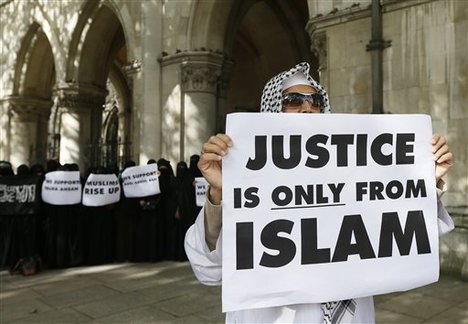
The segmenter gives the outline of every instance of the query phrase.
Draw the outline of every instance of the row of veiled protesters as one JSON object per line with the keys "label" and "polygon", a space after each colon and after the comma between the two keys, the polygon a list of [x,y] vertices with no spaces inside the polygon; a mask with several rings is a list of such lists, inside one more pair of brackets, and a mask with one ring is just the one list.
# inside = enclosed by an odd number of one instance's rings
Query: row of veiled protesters
{"label": "row of veiled protesters", "polygon": [[[199,155],[192,155],[189,168],[184,160],[178,163],[175,174],[170,162],[162,158],[157,161],[150,159],[147,164],[158,163],[160,193],[142,198],[126,198],[122,192],[119,202],[97,207],[86,206],[82,204],[54,205],[40,201],[41,194],[36,191],[35,208],[30,208],[29,204],[17,204],[13,212],[5,202],[7,198],[7,180],[21,177],[30,179],[30,183],[36,183],[39,192],[45,174],[54,171],[78,171],[78,166],[74,164],[61,165],[52,159],[48,161],[45,169],[40,165],[31,166],[21,165],[15,175],[9,162],[0,160],[0,267],[13,267],[19,259],[37,254],[47,268],[60,268],[84,265],[93,265],[117,262],[155,262],[163,260],[185,261],[184,240],[185,232],[194,221],[200,208],[196,204],[195,197],[194,178],[202,176],[197,167]],[[107,169],[99,167],[89,169],[80,182],[84,183],[89,174],[115,174],[120,178],[121,173],[117,168]],[[123,169],[136,165],[133,161],[128,161]]]}

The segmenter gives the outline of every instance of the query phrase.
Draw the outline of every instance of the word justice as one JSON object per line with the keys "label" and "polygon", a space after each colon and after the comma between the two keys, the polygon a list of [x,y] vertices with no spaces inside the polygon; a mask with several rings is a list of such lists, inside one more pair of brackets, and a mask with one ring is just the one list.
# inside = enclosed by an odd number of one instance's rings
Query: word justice
{"label": "word justice", "polygon": [[319,134],[312,135],[308,139],[304,140],[302,135],[289,135],[289,153],[284,148],[284,144],[287,140],[287,136],[281,135],[271,135],[271,147],[269,151],[268,146],[268,137],[265,135],[259,135],[255,136],[255,157],[248,160],[245,166],[251,170],[260,170],[266,165],[269,159],[277,168],[284,169],[291,169],[296,167],[301,163],[303,146],[305,150],[309,155],[305,162],[305,166],[312,168],[319,168],[323,167],[329,163],[331,158],[331,148],[326,146],[334,146],[335,150],[334,162],[337,167],[345,167],[349,165],[349,159],[350,149],[354,150],[356,166],[367,166],[369,156],[378,165],[386,166],[394,164],[399,165],[410,164],[414,164],[414,154],[413,156],[415,136],[415,133],[401,133],[395,134],[387,133],[383,133],[370,140],[369,134],[335,134],[331,135]]}
{"label": "word justice", "polygon": [[[278,268],[288,265],[296,256],[297,246],[300,246],[300,265],[307,265],[340,262],[346,262],[351,255],[358,255],[361,260],[390,257],[394,256],[394,245],[398,248],[399,256],[407,256],[415,247],[418,255],[431,253],[430,243],[423,212],[422,210],[409,210],[403,229],[397,212],[383,212],[380,230],[379,241],[372,244],[361,214],[344,215],[332,254],[331,247],[319,247],[319,236],[326,236],[331,235],[319,231],[317,218],[306,218],[295,221],[284,219],[276,219],[267,224],[261,229],[254,228],[254,222],[242,222],[236,223],[236,270],[242,270],[255,269],[255,251],[262,251],[254,249],[254,245],[265,248],[257,265],[270,268]],[[295,226],[300,226],[300,237],[294,239],[291,234]],[[256,242],[259,238],[260,242]]]}

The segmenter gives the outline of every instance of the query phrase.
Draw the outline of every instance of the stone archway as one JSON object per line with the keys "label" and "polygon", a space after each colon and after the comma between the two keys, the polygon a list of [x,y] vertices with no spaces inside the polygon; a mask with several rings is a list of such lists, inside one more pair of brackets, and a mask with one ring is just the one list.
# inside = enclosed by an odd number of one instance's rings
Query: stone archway
{"label": "stone archway", "polygon": [[258,111],[259,107],[261,92],[264,85],[272,76],[281,71],[285,70],[302,61],[307,61],[316,64],[309,50],[310,41],[305,29],[308,19],[307,1],[264,1],[246,2],[246,7],[241,8],[242,16],[235,18],[227,30],[226,34],[224,51],[229,55],[233,63],[230,75],[230,84],[226,93],[225,105],[219,116],[222,121],[226,113],[238,111]]}
{"label": "stone archway", "polygon": [[[265,1],[257,0],[224,1],[197,2],[193,10],[189,41],[193,49],[204,48],[225,54],[225,63],[222,69],[220,78],[216,111],[216,131],[223,131],[225,116],[228,112],[239,111],[258,111],[261,92],[263,86],[270,77],[302,61],[311,62],[314,71],[319,66],[316,58],[310,53],[310,40],[305,28],[308,21],[308,5],[307,0],[284,1],[278,0]],[[314,77],[318,77],[318,73],[314,73]]]}
{"label": "stone archway", "polygon": [[[115,142],[119,136],[125,138],[130,130],[128,113],[131,109],[130,91],[131,83],[126,76],[125,69],[127,62],[127,56],[126,39],[122,25],[115,12],[109,7],[105,5],[98,5],[88,2],[84,7],[77,26],[78,30],[73,33],[67,67],[66,83],[56,90],[57,100],[56,105],[59,117],[58,124],[68,124],[74,127],[61,127],[59,131],[60,135],[60,162],[78,162],[81,168],[105,164],[103,153],[103,148],[107,145],[106,141]],[[119,97],[122,104],[118,106],[122,109],[117,116],[123,126],[118,128],[123,134],[118,134],[115,139],[109,139],[103,132],[103,122],[106,118],[104,108],[109,92],[107,88],[108,82],[112,83],[114,88],[120,90],[115,92]],[[119,157],[114,157],[110,160],[116,161]]]}
{"label": "stone archway", "polygon": [[[163,87],[163,130],[176,135],[169,139],[164,139],[163,153],[173,160],[187,158],[192,154],[198,152],[201,145],[208,137],[218,132],[223,132],[226,113],[234,111],[258,111],[262,87],[269,78],[280,71],[288,68],[301,61],[309,61],[314,65],[309,49],[310,41],[305,29],[308,19],[308,6],[306,0],[285,1],[281,0],[214,0],[212,1],[194,1],[190,3],[190,14],[188,21],[175,19],[174,28],[179,28],[181,33],[187,31],[187,37],[182,37],[179,43],[168,50],[175,50],[175,54],[164,53],[161,60],[165,81]],[[172,4],[167,11],[176,12],[179,4]],[[181,51],[176,46],[188,49]]]}
{"label": "stone archway", "polygon": [[54,58],[49,40],[39,24],[33,22],[23,40],[18,54],[14,73],[12,94],[7,99],[11,108],[10,133],[10,159],[14,166],[24,163],[30,164],[39,163],[43,164],[47,159],[48,121],[52,104],[52,88],[55,83],[56,77]]}

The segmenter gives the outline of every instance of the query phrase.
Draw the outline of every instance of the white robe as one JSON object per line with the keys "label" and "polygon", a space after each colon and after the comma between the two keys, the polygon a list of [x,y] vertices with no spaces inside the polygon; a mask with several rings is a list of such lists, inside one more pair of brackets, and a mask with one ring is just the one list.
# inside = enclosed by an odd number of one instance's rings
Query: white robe
{"label": "white robe", "polygon": [[[205,237],[205,206],[200,212],[195,222],[189,229],[186,234],[185,241],[185,249],[195,275],[200,282],[206,285],[221,285],[222,281],[222,230],[216,242],[216,248],[211,252],[208,246]],[[226,315],[226,323],[323,323],[323,317],[321,304],[317,303],[311,304],[303,304],[289,305],[256,309],[251,309],[229,312]],[[373,296],[361,298],[356,298],[356,308],[352,323],[375,323],[375,316]],[[454,228],[454,223],[441,202],[438,199],[438,226],[440,235],[444,234],[450,231]],[[211,205],[207,198],[208,208],[211,214],[218,214],[206,217],[220,217],[221,211],[221,207]],[[441,192],[438,188],[438,197],[441,197]]]}

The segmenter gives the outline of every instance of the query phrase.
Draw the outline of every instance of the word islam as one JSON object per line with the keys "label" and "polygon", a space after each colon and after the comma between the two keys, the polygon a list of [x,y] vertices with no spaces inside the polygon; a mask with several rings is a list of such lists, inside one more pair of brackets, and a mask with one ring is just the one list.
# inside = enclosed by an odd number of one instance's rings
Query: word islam
{"label": "word islam", "polygon": [[[409,255],[413,241],[415,237],[417,253],[422,254],[431,253],[431,249],[424,217],[422,210],[408,211],[405,225],[403,229],[397,212],[383,212],[377,254],[372,245],[364,223],[360,214],[344,215],[335,246],[333,256],[329,247],[318,248],[318,226],[316,218],[308,218],[300,219],[301,247],[300,261],[302,265],[347,261],[350,255],[359,255],[360,259],[369,259],[389,257],[393,257],[393,242],[394,240],[401,256]],[[270,251],[276,251],[275,253],[263,252],[259,262],[260,266],[272,268],[282,267],[290,263],[296,256],[296,243],[289,236],[295,226],[299,226],[294,221],[283,219],[278,219],[269,223],[261,230],[260,237],[261,244]],[[238,222],[236,226],[236,270],[254,269],[254,222]]]}

